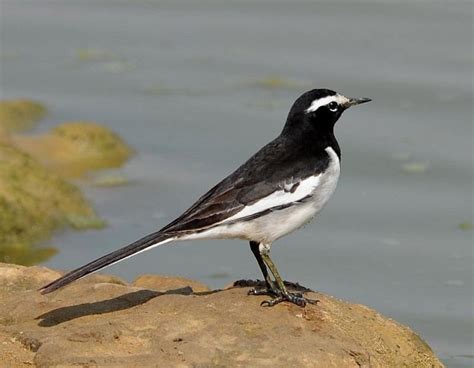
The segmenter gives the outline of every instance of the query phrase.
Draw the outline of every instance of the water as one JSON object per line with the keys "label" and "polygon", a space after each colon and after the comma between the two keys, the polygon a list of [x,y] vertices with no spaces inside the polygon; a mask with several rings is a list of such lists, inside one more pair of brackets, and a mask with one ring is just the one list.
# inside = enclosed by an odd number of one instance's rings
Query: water
{"label": "water", "polygon": [[[472,2],[331,1],[319,2],[219,1],[25,1],[3,0],[1,4],[1,97],[31,97],[47,103],[53,113],[39,129],[45,130],[64,120],[92,120],[102,122],[121,134],[139,153],[121,172],[135,183],[114,189],[84,188],[110,226],[102,231],[59,233],[52,241],[62,252],[45,265],[63,269],[75,267],[157,229],[181,213],[196,198],[279,133],[292,101],[305,89],[327,87],[355,97],[372,97],[375,101],[346,112],[336,127],[343,153],[342,176],[333,200],[313,224],[275,244],[272,253],[284,276],[321,291],[370,306],[412,327],[426,340],[449,367],[471,367],[473,352],[472,231],[461,231],[458,224],[472,220]],[[200,280],[218,288],[236,279],[261,277],[247,244],[237,241],[202,241],[162,247],[106,270],[130,280],[140,273],[176,274]]]}

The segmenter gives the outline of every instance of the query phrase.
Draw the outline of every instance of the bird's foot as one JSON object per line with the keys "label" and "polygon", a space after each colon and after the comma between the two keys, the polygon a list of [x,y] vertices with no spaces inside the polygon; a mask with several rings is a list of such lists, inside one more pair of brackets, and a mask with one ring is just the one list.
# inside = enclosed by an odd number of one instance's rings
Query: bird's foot
{"label": "bird's foot", "polygon": [[301,307],[305,307],[307,303],[308,304],[317,304],[320,300],[314,300],[305,297],[300,293],[279,292],[278,296],[272,299],[263,301],[260,306],[272,307],[282,302],[289,302]]}
{"label": "bird's foot", "polygon": [[274,288],[265,287],[263,288],[253,288],[248,291],[248,295],[258,296],[259,295],[265,295],[275,297],[277,297],[281,295],[281,293],[278,289]]}

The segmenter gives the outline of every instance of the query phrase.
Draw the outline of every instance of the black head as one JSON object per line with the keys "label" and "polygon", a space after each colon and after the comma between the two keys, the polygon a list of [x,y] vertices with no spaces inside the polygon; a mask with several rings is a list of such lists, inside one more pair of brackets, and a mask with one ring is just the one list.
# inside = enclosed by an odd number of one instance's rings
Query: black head
{"label": "black head", "polygon": [[287,133],[295,130],[302,131],[313,131],[322,132],[327,131],[332,132],[334,125],[345,110],[352,106],[371,101],[369,98],[349,98],[329,89],[315,89],[306,92],[297,99],[290,110],[283,133]]}

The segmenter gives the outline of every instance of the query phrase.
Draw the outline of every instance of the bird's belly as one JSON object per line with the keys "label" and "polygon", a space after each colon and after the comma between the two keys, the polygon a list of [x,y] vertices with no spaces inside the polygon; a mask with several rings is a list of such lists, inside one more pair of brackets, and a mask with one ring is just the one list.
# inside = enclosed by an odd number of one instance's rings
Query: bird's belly
{"label": "bird's belly", "polygon": [[293,203],[292,205],[283,209],[278,209],[265,213],[258,217],[244,218],[240,221],[233,221],[227,224],[224,222],[214,227],[210,228],[198,233],[187,235],[181,239],[211,239],[236,238],[254,241],[269,244],[278,239],[307,224],[314,216],[322,210],[332,195],[336,187],[340,172],[339,160],[336,154],[330,147],[326,149],[331,159],[331,163],[328,168],[321,177],[319,184],[307,198],[300,202]]}
{"label": "bird's belly", "polygon": [[199,234],[193,235],[186,239],[201,239],[205,238],[209,239],[230,238],[235,238],[249,240],[269,244],[278,239],[305,225],[319,212],[320,212],[329,199],[334,189],[334,188],[327,192],[321,191],[301,203],[294,204],[293,206],[268,213],[263,216],[255,218],[245,221],[241,221],[229,224],[223,224],[207,230]]}
{"label": "bird's belly", "polygon": [[266,216],[254,220],[248,224],[250,234],[252,234],[252,240],[268,244],[294,231],[308,223],[320,210],[313,203],[309,202],[307,203],[301,203],[289,208],[273,212]]}

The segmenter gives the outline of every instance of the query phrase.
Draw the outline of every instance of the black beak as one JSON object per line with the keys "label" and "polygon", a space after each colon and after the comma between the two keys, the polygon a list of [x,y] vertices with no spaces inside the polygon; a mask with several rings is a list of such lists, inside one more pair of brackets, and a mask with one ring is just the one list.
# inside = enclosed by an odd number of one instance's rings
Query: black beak
{"label": "black beak", "polygon": [[346,109],[347,108],[352,106],[361,104],[366,103],[372,101],[370,98],[350,98],[348,103],[345,104]]}

